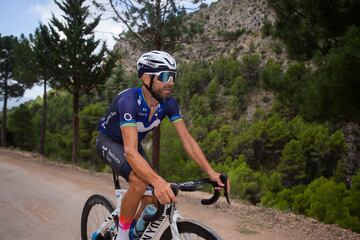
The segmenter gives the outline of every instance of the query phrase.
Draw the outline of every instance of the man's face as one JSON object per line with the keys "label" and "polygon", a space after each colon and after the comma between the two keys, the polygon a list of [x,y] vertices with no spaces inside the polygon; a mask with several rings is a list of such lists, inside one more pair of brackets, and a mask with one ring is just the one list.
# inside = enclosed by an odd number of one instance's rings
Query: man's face
{"label": "man's face", "polygon": [[160,96],[165,99],[171,96],[172,92],[173,92],[173,88],[175,84],[173,80],[171,80],[166,83],[164,83],[158,80],[158,76],[155,76],[153,84],[153,91]]}
{"label": "man's face", "polygon": [[[152,87],[152,90],[158,95],[162,98],[166,99],[167,98],[172,95],[174,85],[175,85],[173,78],[169,78],[168,82],[165,83],[159,80],[159,76],[158,76],[154,74],[154,79]],[[145,84],[149,86],[150,82],[151,75],[149,74],[144,74],[144,76],[143,80]]]}

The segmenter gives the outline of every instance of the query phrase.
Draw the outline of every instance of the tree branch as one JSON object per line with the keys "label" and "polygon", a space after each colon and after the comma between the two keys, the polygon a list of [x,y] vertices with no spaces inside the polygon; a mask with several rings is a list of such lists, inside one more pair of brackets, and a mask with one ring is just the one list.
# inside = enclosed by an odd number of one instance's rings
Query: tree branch
{"label": "tree branch", "polygon": [[113,0],[109,0],[111,6],[117,16],[128,28],[136,38],[144,44],[145,44],[145,43],[139,35],[134,31],[133,30],[129,25],[127,22],[127,21],[124,20],[116,9],[113,3]]}

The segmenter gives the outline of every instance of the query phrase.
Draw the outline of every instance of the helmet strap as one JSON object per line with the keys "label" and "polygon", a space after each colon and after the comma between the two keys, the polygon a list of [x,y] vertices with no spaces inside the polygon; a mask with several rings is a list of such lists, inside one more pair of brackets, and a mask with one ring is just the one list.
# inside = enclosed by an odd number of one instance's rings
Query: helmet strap
{"label": "helmet strap", "polygon": [[159,103],[164,102],[164,100],[165,99],[161,98],[161,96],[152,91],[153,82],[154,82],[155,75],[150,75],[150,82],[149,86],[144,83],[143,83],[148,91],[149,91],[152,97],[156,99]]}

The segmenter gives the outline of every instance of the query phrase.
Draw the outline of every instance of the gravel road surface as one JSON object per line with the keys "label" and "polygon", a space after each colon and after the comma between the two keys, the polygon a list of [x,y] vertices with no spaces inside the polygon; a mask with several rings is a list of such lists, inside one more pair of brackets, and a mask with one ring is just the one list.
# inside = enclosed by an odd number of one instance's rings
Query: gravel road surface
{"label": "gravel road surface", "polygon": [[[6,149],[0,149],[0,240],[37,240],[41,239],[62,240],[80,240],[80,218],[83,205],[89,196],[95,193],[99,193],[113,199],[113,184],[111,174],[95,173],[72,166],[51,162],[32,153],[11,151]],[[294,240],[319,240],[338,239],[345,240],[360,239],[360,235],[333,225],[326,225],[309,218],[257,207],[238,201],[233,201],[232,205],[228,206],[224,199],[210,207],[200,205],[200,198],[210,197],[207,193],[182,193],[178,199],[178,207],[182,215],[187,218],[192,218],[204,223],[217,232],[226,240],[268,240],[272,239],[283,240],[289,239]]]}

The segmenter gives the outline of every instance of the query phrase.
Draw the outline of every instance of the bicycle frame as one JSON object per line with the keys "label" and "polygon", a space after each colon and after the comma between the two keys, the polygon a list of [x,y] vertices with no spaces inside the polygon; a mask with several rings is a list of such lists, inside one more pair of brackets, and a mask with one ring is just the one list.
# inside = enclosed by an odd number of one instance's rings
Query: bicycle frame
{"label": "bicycle frame", "polygon": [[[148,240],[155,239],[159,234],[161,229],[167,221],[169,221],[172,235],[174,240],[179,240],[180,236],[178,231],[177,224],[176,224],[178,220],[184,218],[180,214],[176,208],[174,202],[166,205],[162,216],[157,220],[153,222],[150,222],[144,231],[140,239],[141,240]],[[111,226],[109,226],[112,221],[117,222],[116,218],[119,216],[120,212],[121,201],[123,197],[127,191],[126,189],[121,189],[118,176],[113,171],[113,179],[115,187],[115,196],[116,204],[117,208],[110,214],[100,226],[92,235],[92,240],[94,240],[99,234],[107,231]],[[143,196],[154,196],[152,190],[147,190]]]}
{"label": "bicycle frame", "polygon": [[[180,214],[176,208],[174,202],[169,204],[165,205],[165,210],[162,216],[157,220],[153,222],[150,222],[144,231],[140,239],[141,240],[147,240],[156,239],[162,228],[167,221],[169,221],[172,235],[174,240],[179,240],[180,236],[178,231],[177,224],[176,224],[178,220],[184,218]],[[111,226],[109,226],[111,222],[116,220],[120,213],[120,209],[118,206],[105,220],[96,231],[92,234],[92,239],[95,239],[98,234],[106,232]],[[127,190],[119,189],[115,189],[115,197],[117,205],[120,207],[121,201]],[[152,191],[148,190],[142,196],[153,196]]]}

